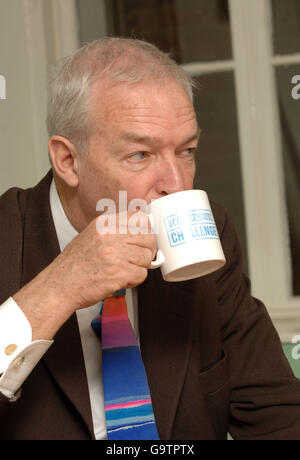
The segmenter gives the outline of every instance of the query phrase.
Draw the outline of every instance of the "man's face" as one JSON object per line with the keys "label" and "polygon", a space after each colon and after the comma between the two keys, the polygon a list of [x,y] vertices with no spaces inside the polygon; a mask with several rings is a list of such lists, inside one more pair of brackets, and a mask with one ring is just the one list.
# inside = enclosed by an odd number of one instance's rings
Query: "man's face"
{"label": "man's face", "polygon": [[97,215],[96,205],[99,200],[105,198],[113,199],[118,204],[119,191],[127,191],[128,204],[133,198],[141,198],[148,203],[152,200],[172,193],[193,188],[193,181],[195,173],[194,153],[198,142],[199,132],[193,107],[184,90],[172,80],[164,82],[151,82],[133,85],[121,84],[106,88],[99,86],[94,88],[94,94],[92,110],[97,128],[95,133],[90,137],[88,155],[80,160],[78,198],[87,223]]}

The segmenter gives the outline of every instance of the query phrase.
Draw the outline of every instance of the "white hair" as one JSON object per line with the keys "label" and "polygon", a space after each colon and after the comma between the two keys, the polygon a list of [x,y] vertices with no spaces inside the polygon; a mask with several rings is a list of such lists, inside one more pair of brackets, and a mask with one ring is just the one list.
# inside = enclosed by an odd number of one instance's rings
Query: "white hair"
{"label": "white hair", "polygon": [[170,58],[168,54],[161,51],[154,45],[140,40],[116,37],[109,37],[96,40],[84,46],[73,54],[61,60],[54,69],[50,83],[49,91],[47,117],[48,136],[60,135],[69,139],[77,148],[82,155],[87,154],[87,146],[89,138],[93,131],[94,125],[90,111],[91,89],[94,83],[100,78],[104,78],[113,83],[117,82],[136,83],[151,79],[173,79],[184,88],[192,103],[194,82],[175,61]]}

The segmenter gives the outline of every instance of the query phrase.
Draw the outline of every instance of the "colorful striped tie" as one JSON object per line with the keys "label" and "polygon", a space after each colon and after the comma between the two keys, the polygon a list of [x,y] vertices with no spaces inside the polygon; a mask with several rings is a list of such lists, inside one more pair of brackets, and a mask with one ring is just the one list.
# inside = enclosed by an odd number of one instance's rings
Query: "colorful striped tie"
{"label": "colorful striped tie", "polygon": [[158,440],[159,438],[156,427],[148,383],[139,348],[128,316],[124,290],[117,292],[102,303],[102,313],[91,324],[96,333],[98,330],[101,323],[102,365],[105,408],[108,440]]}

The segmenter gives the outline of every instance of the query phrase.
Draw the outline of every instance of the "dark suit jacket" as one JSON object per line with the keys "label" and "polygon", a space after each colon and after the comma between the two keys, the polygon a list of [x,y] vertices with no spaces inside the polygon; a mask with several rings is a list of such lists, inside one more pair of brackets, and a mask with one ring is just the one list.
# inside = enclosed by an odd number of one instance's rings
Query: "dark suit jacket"
{"label": "dark suit jacket", "polygon": [[[283,354],[281,344],[263,304],[250,296],[248,279],[242,274],[241,254],[230,217],[220,206],[212,205],[227,261],[226,266],[213,274],[189,282],[169,283],[163,281],[159,270],[150,271],[147,279],[138,289],[141,348],[148,376],[157,423],[161,439],[225,439],[228,431],[237,439],[300,439],[300,381],[294,377]],[[23,385],[21,398],[16,402],[9,402],[4,396],[0,395],[0,439],[60,439],[81,440],[94,438],[87,382],[76,316],[74,314],[57,333],[54,343]],[[50,172],[35,188],[27,190],[11,189],[0,198],[0,304],[7,299],[51,262],[60,253],[50,209],[49,188],[52,176]]]}

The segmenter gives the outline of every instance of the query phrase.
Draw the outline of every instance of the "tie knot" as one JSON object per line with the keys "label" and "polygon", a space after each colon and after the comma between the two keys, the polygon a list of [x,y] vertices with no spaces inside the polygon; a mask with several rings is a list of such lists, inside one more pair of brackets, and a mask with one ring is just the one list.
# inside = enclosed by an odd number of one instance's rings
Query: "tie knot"
{"label": "tie knot", "polygon": [[126,289],[121,289],[117,291],[112,294],[111,297],[120,296],[125,296],[126,292]]}
{"label": "tie knot", "polygon": [[103,311],[103,315],[102,313],[103,318],[108,316],[110,317],[114,317],[114,321],[115,320],[119,317],[123,319],[125,314],[127,317],[127,307],[125,297],[125,295],[114,295],[104,300]]}

